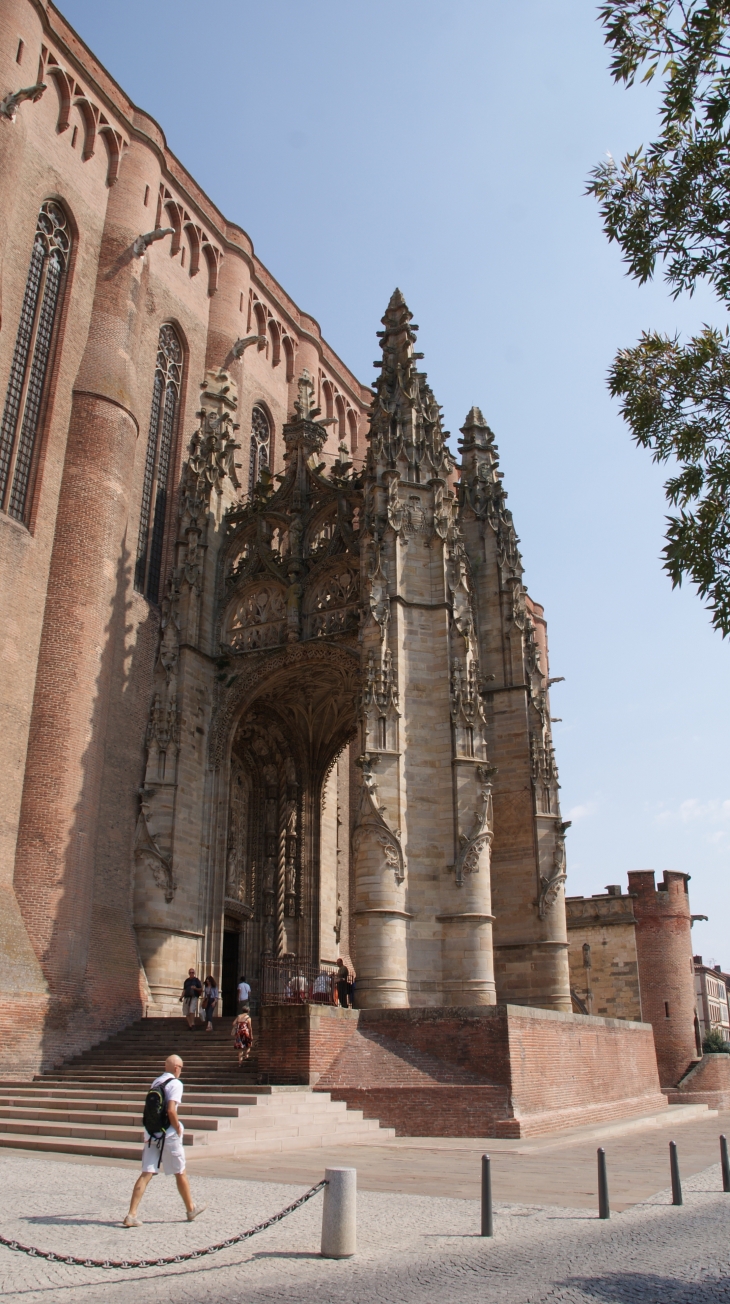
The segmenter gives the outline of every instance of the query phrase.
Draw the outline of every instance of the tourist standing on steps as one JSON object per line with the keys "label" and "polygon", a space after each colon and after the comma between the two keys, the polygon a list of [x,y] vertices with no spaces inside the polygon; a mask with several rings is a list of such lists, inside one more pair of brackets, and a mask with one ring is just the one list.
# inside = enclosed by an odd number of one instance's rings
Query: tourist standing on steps
{"label": "tourist standing on steps", "polygon": [[180,1056],[172,1055],[165,1060],[165,1072],[153,1081],[145,1103],[145,1141],[142,1157],[142,1172],[134,1186],[129,1211],[123,1222],[124,1227],[138,1227],[143,1224],[137,1217],[138,1208],[149,1182],[160,1169],[167,1175],[175,1175],[177,1187],[185,1205],[188,1221],[192,1221],[206,1209],[207,1205],[195,1205],[192,1199],[189,1183],[185,1172],[186,1164],[183,1146],[184,1127],[178,1115],[178,1107],[183,1097],[183,1085],[179,1078],[184,1064]]}
{"label": "tourist standing on steps", "polygon": [[198,1003],[203,990],[203,985],[195,973],[195,969],[191,968],[188,972],[188,976],[184,983],[180,1001],[182,1005],[182,1012],[187,1021],[188,1027],[193,1030],[195,1023],[195,1018],[198,1012]]}
{"label": "tourist standing on steps", "polygon": [[242,975],[237,988],[237,994],[238,1004],[237,1013],[240,1014],[246,1012],[250,1012],[250,998],[251,988],[247,981],[246,977]]}
{"label": "tourist standing on steps", "polygon": [[342,957],[338,957],[337,962],[338,967],[337,972],[337,989],[339,1005],[343,1008],[351,1007],[352,1003],[352,985],[350,977],[350,971],[343,961]]}
{"label": "tourist standing on steps", "polygon": [[219,992],[214,977],[209,975],[205,980],[205,984],[203,1000],[205,1023],[205,1032],[213,1032],[213,1019],[219,997]]}

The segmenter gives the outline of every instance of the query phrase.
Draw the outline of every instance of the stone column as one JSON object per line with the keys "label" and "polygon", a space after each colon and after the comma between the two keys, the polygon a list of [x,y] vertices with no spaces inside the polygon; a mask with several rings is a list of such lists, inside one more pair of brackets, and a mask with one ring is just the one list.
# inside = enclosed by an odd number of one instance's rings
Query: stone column
{"label": "stone column", "polygon": [[564,898],[566,825],[560,818],[557,775],[550,728],[549,675],[542,609],[532,602],[521,583],[523,570],[511,513],[507,507],[494,437],[478,408],[472,408],[462,429],[464,458],[460,489],[460,524],[474,582],[478,620],[478,647],[490,762],[497,766],[493,784],[494,806],[491,870],[497,1000],[571,1011]]}

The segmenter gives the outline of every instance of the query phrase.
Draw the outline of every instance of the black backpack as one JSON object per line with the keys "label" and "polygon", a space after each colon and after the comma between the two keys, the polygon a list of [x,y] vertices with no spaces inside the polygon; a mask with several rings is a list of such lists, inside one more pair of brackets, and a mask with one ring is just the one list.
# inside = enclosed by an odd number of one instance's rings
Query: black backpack
{"label": "black backpack", "polygon": [[172,1079],[174,1075],[169,1075],[163,1082],[153,1087],[148,1091],[145,1101],[143,1113],[143,1126],[149,1136],[153,1138],[163,1137],[170,1126],[165,1091],[165,1084]]}

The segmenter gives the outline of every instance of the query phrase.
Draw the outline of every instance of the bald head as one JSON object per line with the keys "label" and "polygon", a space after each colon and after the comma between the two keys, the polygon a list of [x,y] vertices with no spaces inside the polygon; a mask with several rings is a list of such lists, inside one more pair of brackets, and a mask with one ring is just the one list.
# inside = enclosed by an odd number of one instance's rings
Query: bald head
{"label": "bald head", "polygon": [[178,1055],[174,1054],[167,1057],[165,1061],[165,1071],[172,1073],[177,1077],[179,1077],[183,1067],[183,1061]]}

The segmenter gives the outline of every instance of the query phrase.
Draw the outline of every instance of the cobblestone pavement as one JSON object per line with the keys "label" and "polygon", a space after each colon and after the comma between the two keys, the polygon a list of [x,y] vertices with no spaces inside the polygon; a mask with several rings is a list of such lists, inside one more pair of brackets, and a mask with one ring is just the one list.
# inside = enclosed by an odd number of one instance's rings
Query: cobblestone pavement
{"label": "cobblestone pavement", "polygon": [[[186,1266],[155,1270],[103,1271],[46,1264],[0,1247],[0,1290],[7,1301],[68,1303],[141,1304],[170,1300],[180,1304],[310,1304],[425,1304],[581,1304],[585,1301],[626,1304],[707,1304],[730,1299],[730,1195],[722,1195],[718,1164],[685,1181],[685,1206],[673,1208],[666,1190],[603,1223],[584,1210],[521,1204],[496,1204],[494,1241],[479,1238],[477,1201],[366,1191],[358,1193],[358,1255],[349,1261],[324,1261],[318,1255],[322,1195],[280,1224],[241,1246]],[[202,1247],[264,1219],[302,1193],[303,1188],[274,1183],[193,1177],[194,1198],[211,1206],[196,1222],[188,1225],[173,1179],[155,1178],[142,1204],[143,1229],[124,1230],[120,1226],[135,1175],[127,1168],[70,1164],[13,1155],[0,1158],[0,1230],[23,1241],[65,1253],[141,1257]]]}

